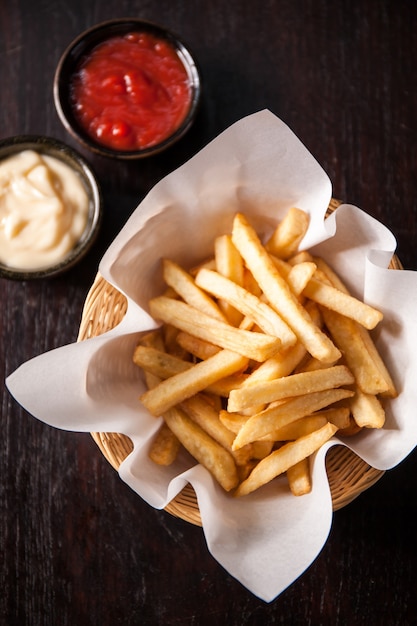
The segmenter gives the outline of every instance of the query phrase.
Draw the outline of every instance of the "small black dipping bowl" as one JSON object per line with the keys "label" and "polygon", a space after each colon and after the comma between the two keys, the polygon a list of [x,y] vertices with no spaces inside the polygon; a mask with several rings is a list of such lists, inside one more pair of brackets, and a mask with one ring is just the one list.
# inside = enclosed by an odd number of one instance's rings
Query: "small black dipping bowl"
{"label": "small black dipping bowl", "polygon": [[[168,30],[154,23],[134,18],[121,18],[104,22],[94,26],[80,34],[65,50],[60,59],[55,72],[53,90],[55,106],[60,119],[67,131],[84,147],[99,155],[120,159],[139,159],[157,154],[170,147],[182,137],[189,130],[193,123],[198,109],[201,93],[201,86],[200,73],[193,57],[188,49],[178,37]],[[188,75],[191,94],[191,100],[189,110],[179,128],[166,139],[155,145],[138,150],[127,151],[114,149],[100,144],[92,139],[82,127],[75,117],[71,97],[71,80],[78,68],[81,61],[99,44],[113,37],[122,36],[130,33],[147,33],[170,44],[174,49],[185,68]]]}
{"label": "small black dipping bowl", "polygon": [[78,174],[87,192],[89,199],[89,207],[86,227],[80,239],[64,259],[57,264],[39,269],[27,270],[12,267],[0,262],[0,278],[19,280],[27,280],[48,278],[62,273],[70,269],[83,258],[90,249],[95,241],[100,227],[102,214],[102,201],[100,189],[95,177],[90,167],[83,157],[64,143],[53,138],[35,135],[13,136],[0,141],[0,161],[26,150],[32,150],[37,152],[41,155],[48,155],[61,161]]}

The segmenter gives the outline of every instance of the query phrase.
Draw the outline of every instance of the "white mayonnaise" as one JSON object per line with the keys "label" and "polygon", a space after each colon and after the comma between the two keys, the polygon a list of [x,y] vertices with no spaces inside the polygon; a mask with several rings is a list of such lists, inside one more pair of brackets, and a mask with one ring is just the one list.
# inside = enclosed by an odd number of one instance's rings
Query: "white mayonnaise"
{"label": "white mayonnaise", "polygon": [[38,153],[32,150],[26,150],[0,161],[0,261],[4,264],[18,269],[31,270],[39,269],[54,265],[62,260],[74,246],[80,238],[86,225],[89,206],[89,197],[79,175],[59,159]]}

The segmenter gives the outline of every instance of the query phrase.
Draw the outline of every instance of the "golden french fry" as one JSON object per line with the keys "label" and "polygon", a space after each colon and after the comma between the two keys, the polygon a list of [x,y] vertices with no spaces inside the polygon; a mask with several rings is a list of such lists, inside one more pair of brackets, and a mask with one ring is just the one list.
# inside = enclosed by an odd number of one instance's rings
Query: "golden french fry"
{"label": "golden french fry", "polygon": [[244,316],[239,325],[239,329],[244,330],[252,330],[255,326],[255,325],[254,321],[250,318],[246,316]]}
{"label": "golden french fry", "polygon": [[[223,408],[222,399],[220,396],[220,394],[216,394],[206,389],[201,394],[212,407],[219,413],[222,409]],[[232,377],[228,377],[229,379],[233,377],[232,375]]]}
{"label": "golden french fry", "polygon": [[196,285],[218,298],[222,299],[230,304],[244,315],[249,317],[262,330],[267,334],[275,336],[280,338],[282,348],[286,348],[295,343],[297,339],[294,333],[276,312],[259,298],[227,278],[215,272],[203,268],[196,276]]}
{"label": "golden french fry", "polygon": [[337,364],[339,361],[330,364],[326,364],[308,355],[309,356],[299,363],[299,365],[295,368],[294,373],[309,372],[327,368],[331,367]]}
{"label": "golden french fry", "polygon": [[187,355],[183,348],[181,348],[177,342],[178,329],[171,325],[167,324],[161,328],[162,330],[164,342],[164,351],[184,360],[187,360]]}
{"label": "golden french fry", "polygon": [[293,371],[295,366],[299,363],[306,353],[305,347],[299,341],[293,346],[280,352],[275,356],[263,362],[255,369],[251,373],[246,380],[243,386],[249,386],[260,381],[272,380],[278,378],[289,375]]}
{"label": "golden french fry", "polygon": [[269,255],[274,265],[279,272],[285,279],[287,282],[290,275],[292,267],[289,263],[271,253]]}
{"label": "golden french fry", "polygon": [[309,262],[314,263],[316,266],[315,260],[312,254],[307,250],[303,250],[299,252],[298,252],[286,261],[290,265],[295,265],[300,263]]}
{"label": "golden french fry", "polygon": [[395,384],[369,332],[361,326],[357,326],[357,330],[365,347],[368,352],[369,358],[374,362],[374,366],[377,370],[379,375],[384,379],[386,388],[385,390],[380,392],[380,396],[395,398],[398,394]]}
{"label": "golden french fry", "polygon": [[[177,356],[150,347],[138,345],[134,351],[133,362],[144,370],[148,388],[155,387],[155,380],[159,381],[169,378],[194,367],[195,363],[189,361],[185,361]],[[206,390],[213,394],[224,397],[228,397],[231,390],[239,387],[245,382],[246,376],[239,373],[223,377],[213,383],[207,385]],[[214,351],[211,355],[206,354],[206,359],[222,350]],[[242,363],[247,363],[247,360],[243,360]]]}
{"label": "golden french fry", "polygon": [[384,374],[371,356],[363,339],[363,335],[359,329],[361,328],[355,321],[329,309],[322,307],[322,313],[325,323],[334,341],[342,352],[349,368],[355,377],[356,383],[363,392],[373,395],[385,392],[389,389],[389,384]]}
{"label": "golden french fry", "polygon": [[227,321],[219,307],[208,294],[200,289],[195,283],[195,279],[186,271],[176,263],[168,259],[163,259],[163,277],[166,283],[186,302],[194,308],[203,312],[207,315],[222,321]]}
{"label": "golden french fry", "polygon": [[306,233],[309,223],[309,216],[306,212],[294,207],[289,209],[285,216],[276,228],[273,234],[266,245],[268,251],[283,259],[287,259],[292,256],[297,252],[300,243]]}
{"label": "golden french fry", "polygon": [[328,423],[318,430],[294,441],[286,444],[274,451],[268,456],[260,461],[254,468],[246,480],[239,484],[235,492],[235,496],[243,496],[248,494],[269,482],[303,459],[308,457],[315,452],[335,434],[337,427],[332,424]]}
{"label": "golden french fry", "polygon": [[153,347],[142,345],[138,345],[135,349],[133,356],[133,362],[145,371],[157,376],[162,379],[165,379],[190,369],[194,364],[183,360],[178,357]]}
{"label": "golden french fry", "polygon": [[245,368],[247,364],[247,359],[231,351],[223,350],[206,360],[198,363],[187,369],[164,380],[158,385],[142,394],[140,400],[153,416],[160,416],[171,407],[196,394],[223,378]]}
{"label": "golden french fry", "polygon": [[183,331],[179,331],[176,337],[176,341],[183,349],[199,359],[204,360],[215,354],[221,350],[221,348]]}
{"label": "golden french fry", "polygon": [[350,401],[350,408],[354,419],[358,426],[369,428],[382,428],[385,422],[385,411],[380,401],[375,395],[365,394],[358,389]]}
{"label": "golden french fry", "polygon": [[303,293],[311,280],[316,270],[316,265],[311,262],[302,262],[304,263],[299,263],[292,266],[287,279],[290,286],[294,294],[298,296]]}
{"label": "golden french fry", "polygon": [[212,257],[208,259],[189,269],[189,272],[194,278],[200,269],[205,268],[215,270],[216,268],[216,263],[214,257]]}
{"label": "golden french fry", "polygon": [[[160,347],[160,351],[164,352],[164,346],[163,341],[161,335],[159,331],[155,331],[154,333],[150,333],[145,337],[143,339],[143,343],[142,347],[146,349],[147,347],[153,349],[158,350],[159,353],[159,348],[152,348],[152,346],[156,346]],[[148,370],[143,369],[144,376],[147,389],[151,389],[157,386],[161,381],[161,377],[155,374]],[[139,346],[134,350],[137,351]]]}
{"label": "golden french fry", "polygon": [[214,240],[214,249],[216,268],[217,272],[231,280],[238,285],[243,286],[244,278],[244,267],[243,260],[233,243],[230,235],[221,235]]}
{"label": "golden french fry", "polygon": [[301,258],[300,254],[297,259],[294,257],[286,262],[270,253],[270,257],[280,274],[284,277],[293,293],[298,297],[300,296],[309,281],[317,270],[317,266],[313,261],[311,256],[306,251]]}
{"label": "golden french fry", "polygon": [[264,441],[256,441],[250,444],[251,448],[251,458],[259,460],[268,456],[271,452],[275,443],[271,441],[262,440]]}
{"label": "golden french fry", "polygon": [[249,358],[258,361],[263,361],[272,356],[279,350],[281,343],[279,339],[262,333],[241,330],[211,317],[183,302],[160,296],[150,301],[150,310],[153,318],[175,326],[179,329],[187,332],[225,349],[237,352]]}
{"label": "golden french fry", "polygon": [[161,379],[157,376],[148,371],[144,371],[144,375],[146,387],[149,389],[156,387],[161,381]]}
{"label": "golden french fry", "polygon": [[[134,351],[133,362],[144,370],[148,388],[152,388],[156,386],[155,381],[158,376],[158,383],[165,379],[169,378],[193,368],[195,364],[184,360],[174,355],[150,347],[138,345]],[[212,383],[207,385],[206,390],[210,393],[225,397],[228,397],[230,390],[237,388],[246,380],[245,376],[241,374],[234,374],[220,378]],[[248,363],[244,359],[241,363]],[[219,352],[216,352],[210,356],[213,356]]]}
{"label": "golden french fry", "polygon": [[[304,288],[303,294],[312,300],[325,307],[341,314],[354,320],[369,330],[374,328],[383,319],[383,314],[373,307],[344,292],[313,277]],[[295,268],[300,266],[293,266]]]}
{"label": "golden french fry", "polygon": [[150,459],[159,465],[171,465],[176,458],[180,447],[180,443],[178,439],[165,422],[164,422],[158,432],[152,443],[148,454]]}
{"label": "golden french fry", "polygon": [[[230,235],[221,235],[215,239],[214,245],[215,267],[218,273],[229,279],[238,285],[243,286],[244,278],[244,267],[242,258],[233,244]],[[218,302],[221,310],[232,325],[238,326],[242,320],[242,313],[233,307],[230,303],[220,299]]]}
{"label": "golden french fry", "polygon": [[219,414],[219,418],[226,428],[232,432],[237,434],[249,418],[248,416],[236,413],[230,413],[225,410],[220,410]]}
{"label": "golden french fry", "polygon": [[355,435],[362,431],[362,427],[357,424],[352,415],[350,415],[349,422],[349,424],[342,429],[339,430],[338,434],[343,437],[350,437]]}
{"label": "golden french fry", "polygon": [[242,214],[236,214],[233,224],[232,239],[234,244],[240,253],[271,305],[287,323],[312,355],[325,362],[332,362],[341,356],[340,352],[329,338],[314,323],[306,310],[299,302],[283,277],[279,273],[265,248],[260,241],[255,231]]}
{"label": "golden french fry", "polygon": [[274,431],[266,436],[275,442],[282,442],[294,440],[311,433],[325,425],[329,421],[325,416],[321,414],[323,412],[318,411],[317,413],[300,418]]}
{"label": "golden french fry", "polygon": [[316,413],[316,415],[320,415],[327,419],[330,422],[337,426],[339,430],[348,427],[350,423],[350,419],[351,413],[349,407],[339,406],[340,407],[329,408],[322,411]]}
{"label": "golden french fry", "polygon": [[294,496],[299,496],[304,495],[311,492],[312,484],[310,470],[309,458],[307,456],[287,469],[287,476],[290,489]]}
{"label": "golden french fry", "polygon": [[277,406],[269,407],[263,411],[248,418],[239,431],[233,444],[233,449],[236,450],[251,442],[265,438],[273,432],[294,421],[341,400],[353,396],[354,392],[343,388],[339,388],[312,393],[290,399]]}
{"label": "golden french fry", "polygon": [[245,265],[244,270],[244,276],[243,287],[248,291],[259,297],[262,295],[262,291],[259,285],[252,274],[249,269]]}
{"label": "golden french fry", "polygon": [[330,284],[339,290],[345,292],[343,293],[349,294],[350,292],[337,273],[330,265],[325,262],[323,258],[319,257],[313,257],[313,261],[316,265],[321,274],[326,277],[329,283]]}
{"label": "golden french fry", "polygon": [[219,420],[219,414],[207,400],[201,394],[198,394],[183,401],[180,406],[187,415],[213,438],[224,447],[230,451],[234,440],[234,434]]}
{"label": "golden french fry", "polygon": [[245,382],[246,378],[245,374],[238,373],[236,374],[228,375],[207,386],[206,391],[212,394],[226,398],[229,396],[231,390],[238,388]]}
{"label": "golden french fry", "polygon": [[162,351],[164,348],[164,341],[161,328],[157,329],[149,332],[142,336],[140,340],[139,344],[143,346],[152,347]]}
{"label": "golden french fry", "polygon": [[273,380],[258,382],[235,389],[230,392],[227,408],[228,412],[235,412],[264,403],[269,403],[281,399],[298,396],[327,389],[335,388],[354,383],[354,378],[349,369],[343,365],[337,365],[332,367],[294,374]]}
{"label": "golden french fry", "polygon": [[[394,382],[382,358],[381,357],[371,336],[367,329],[360,325],[359,325],[357,330],[368,353],[380,375],[383,377],[386,383],[386,390],[381,392],[381,395],[394,398],[398,395]],[[335,271],[320,257],[315,257],[314,260],[318,268],[331,284],[339,290],[349,294],[349,291]]]}
{"label": "golden french fry", "polygon": [[[219,418],[219,413],[205,398],[202,394],[198,394],[180,403],[180,407],[184,412],[210,436],[232,454],[237,465],[245,464],[249,458],[263,458],[261,457],[256,457],[256,453],[261,453],[259,449],[252,449],[255,444],[249,445],[233,452],[232,448],[235,434],[227,428]],[[263,442],[264,446],[268,446],[270,453],[271,442]]]}
{"label": "golden french fry", "polygon": [[239,481],[240,482],[244,481],[249,475],[258,462],[256,459],[250,459],[252,458],[248,459],[243,463],[237,466]]}
{"label": "golden french fry", "polygon": [[211,437],[182,411],[176,407],[173,407],[164,414],[165,421],[171,430],[176,436],[186,450],[211,473],[221,486],[227,491],[229,491],[237,486],[238,482],[238,476],[235,462],[231,453],[224,448]]}
{"label": "golden french fry", "polygon": [[241,466],[247,466],[248,463],[254,460],[253,457],[253,448],[252,444],[249,445],[236,451],[231,451],[233,456],[240,476]]}

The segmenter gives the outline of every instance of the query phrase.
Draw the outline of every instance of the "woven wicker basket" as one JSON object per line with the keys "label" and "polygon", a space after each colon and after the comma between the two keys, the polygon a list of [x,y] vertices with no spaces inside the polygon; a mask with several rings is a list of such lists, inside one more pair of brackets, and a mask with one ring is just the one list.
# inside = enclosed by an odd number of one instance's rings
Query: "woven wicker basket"
{"label": "woven wicker basket", "polygon": [[[328,452],[326,458],[326,464],[333,504],[333,510],[337,510],[345,506],[380,479],[384,472],[370,466],[349,449],[344,446],[338,445],[331,448]],[[87,296],[83,310],[78,339],[80,341],[99,335],[115,327],[122,319],[126,313],[127,303],[125,297],[98,273]],[[133,444],[127,436],[117,433],[92,433],[92,437],[109,463],[117,470],[123,461],[133,449]],[[189,483],[166,508],[168,512],[197,526],[201,526],[201,519],[194,489]],[[395,256],[389,266],[393,269],[402,269],[401,264]],[[329,212],[334,211],[341,203],[333,198],[329,206]]]}

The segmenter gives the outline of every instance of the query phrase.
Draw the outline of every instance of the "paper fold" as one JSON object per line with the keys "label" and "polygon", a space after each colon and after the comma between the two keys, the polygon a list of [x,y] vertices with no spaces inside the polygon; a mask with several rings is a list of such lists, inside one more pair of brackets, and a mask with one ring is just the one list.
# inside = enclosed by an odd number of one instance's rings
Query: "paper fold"
{"label": "paper fold", "polygon": [[146,454],[161,421],[150,416],[137,400],[144,386],[140,370],[132,362],[132,352],[142,332],[156,326],[148,312],[148,299],[162,291],[161,257],[169,257],[188,268],[211,254],[214,237],[230,231],[234,212],[243,211],[261,234],[267,236],[291,205],[308,211],[312,221],[302,247],[311,247],[335,268],[352,291],[384,312],[385,319],[377,333],[377,344],[400,390],[399,398],[387,401],[387,424],[381,431],[366,431],[348,441],[349,447],[377,469],[390,469],[406,457],[417,444],[416,393],[417,357],[411,347],[417,344],[417,323],[413,317],[417,306],[417,273],[386,269],[397,244],[388,229],[356,207],[344,204],[329,219],[323,220],[331,195],[331,184],[326,174],[288,127],[266,110],[235,123],[187,163],[160,182],[141,203],[108,250],[100,265],[100,273],[129,299],[126,317],[116,328],[102,336],[51,351],[25,363],[6,379],[8,388],[25,409],[39,419],[55,427],[74,431],[119,432],[131,437],[135,448],[118,470],[122,479],[153,507],[162,508],[190,481],[196,491],[208,548],[222,566],[258,597],[268,602],[274,599],[312,563],[325,543],[332,521],[332,504],[325,468],[325,453],[335,440],[316,453],[313,464],[313,492],[298,499],[289,493],[284,480],[278,479],[247,497],[236,499],[224,493],[208,472],[183,452],[170,468],[155,467]]}

